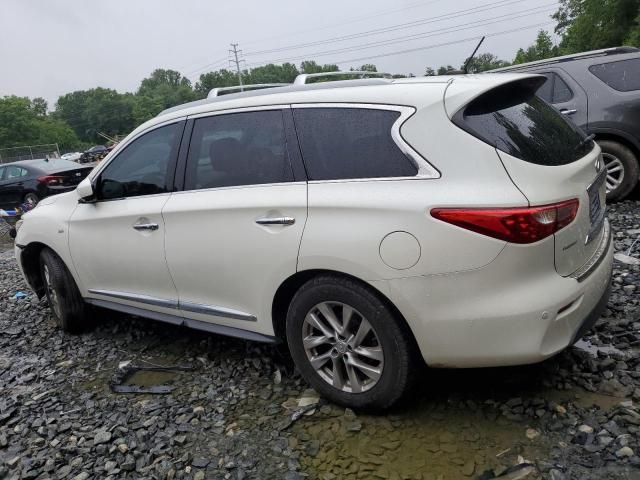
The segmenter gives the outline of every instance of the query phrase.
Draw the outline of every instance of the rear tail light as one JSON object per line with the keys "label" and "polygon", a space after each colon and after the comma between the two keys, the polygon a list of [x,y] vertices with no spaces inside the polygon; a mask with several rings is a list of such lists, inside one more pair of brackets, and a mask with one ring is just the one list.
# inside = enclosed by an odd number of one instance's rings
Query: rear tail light
{"label": "rear tail light", "polygon": [[64,177],[60,176],[49,175],[47,176],[42,176],[37,179],[39,183],[44,183],[42,184],[53,186],[62,184],[64,180]]}
{"label": "rear tail light", "polygon": [[554,204],[535,207],[512,208],[437,208],[431,210],[431,215],[435,218],[471,231],[498,239],[513,243],[522,244],[534,243],[551,235],[568,225],[575,219],[578,209],[579,203],[577,199],[566,201]]}

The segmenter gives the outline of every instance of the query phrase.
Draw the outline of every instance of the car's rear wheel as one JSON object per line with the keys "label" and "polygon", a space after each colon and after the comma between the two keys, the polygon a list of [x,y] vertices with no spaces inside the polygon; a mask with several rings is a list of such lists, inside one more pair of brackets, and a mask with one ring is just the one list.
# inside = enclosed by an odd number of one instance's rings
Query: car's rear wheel
{"label": "car's rear wheel", "polygon": [[638,160],[633,151],[626,146],[617,142],[608,140],[603,140],[598,142],[602,150],[602,155],[607,171],[606,183],[607,193],[607,199],[611,201],[615,201],[624,199],[631,193],[638,183],[639,167]]}
{"label": "car's rear wheel", "polygon": [[345,406],[378,410],[388,408],[401,398],[411,385],[411,372],[416,369],[416,365],[411,365],[414,355],[413,342],[406,328],[386,304],[369,288],[354,280],[336,276],[320,276],[304,284],[295,295],[288,310],[286,327],[288,344],[292,356],[303,377],[323,396],[334,402]]}
{"label": "car's rear wheel", "polygon": [[24,197],[24,203],[28,203],[29,204],[33,207],[39,202],[39,198],[38,197],[35,193],[27,193]]}
{"label": "car's rear wheel", "polygon": [[65,331],[72,333],[80,333],[85,327],[86,305],[73,278],[64,263],[52,250],[45,248],[40,255],[41,276],[50,308],[58,326]]}

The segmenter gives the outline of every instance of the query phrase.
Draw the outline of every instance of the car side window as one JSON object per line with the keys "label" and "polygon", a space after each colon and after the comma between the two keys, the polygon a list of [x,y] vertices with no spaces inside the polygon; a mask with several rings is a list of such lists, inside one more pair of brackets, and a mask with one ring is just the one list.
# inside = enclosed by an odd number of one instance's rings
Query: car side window
{"label": "car side window", "polygon": [[285,139],[285,132],[282,112],[278,110],[266,110],[216,115],[197,119],[194,124],[187,161],[184,190],[192,190],[236,186],[290,182],[294,179]]}
{"label": "car side window", "polygon": [[557,104],[558,103],[563,103],[569,101],[573,98],[573,93],[570,88],[562,78],[558,74],[553,74],[555,78],[553,90],[553,100],[551,103]]}
{"label": "car side window", "polygon": [[7,166],[9,167],[5,167],[5,179],[9,180],[26,176],[28,172],[26,169],[20,167],[14,166]]}
{"label": "car side window", "polygon": [[182,121],[158,128],[139,137],[124,148],[107,166],[100,174],[98,190],[98,200],[105,200],[163,193],[170,191],[170,177],[169,166],[176,157],[179,141],[183,126]]}
{"label": "car side window", "polygon": [[404,154],[393,140],[391,130],[401,113],[396,111],[365,108],[328,108],[295,108],[294,112],[296,128],[309,180],[327,180],[416,176],[419,168]]}
{"label": "car side window", "polygon": [[547,79],[536,92],[536,95],[551,104],[555,104],[567,102],[573,98],[573,93],[570,88],[562,78],[557,74],[553,72],[534,72],[539,73],[547,78]]}
{"label": "car side window", "polygon": [[640,90],[640,58],[631,58],[633,59],[622,60],[589,66],[589,71],[600,80],[615,90],[623,92]]}
{"label": "car side window", "polygon": [[6,167],[0,167],[0,181],[4,180],[4,175],[6,171]]}

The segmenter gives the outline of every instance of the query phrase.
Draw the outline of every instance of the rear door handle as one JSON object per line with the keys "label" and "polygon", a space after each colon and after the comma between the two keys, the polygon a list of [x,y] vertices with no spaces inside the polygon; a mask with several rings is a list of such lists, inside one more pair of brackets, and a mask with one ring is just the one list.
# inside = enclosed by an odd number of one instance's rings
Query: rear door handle
{"label": "rear door handle", "polygon": [[293,225],[295,222],[295,218],[291,217],[285,217],[266,217],[260,218],[255,221],[257,224],[264,225]]}
{"label": "rear door handle", "polygon": [[577,109],[561,109],[560,112],[561,114],[566,115],[572,115],[576,113],[577,111]]}
{"label": "rear door handle", "polygon": [[140,231],[153,231],[158,230],[159,227],[158,224],[152,223],[149,223],[145,224],[137,224],[133,225],[133,229]]}

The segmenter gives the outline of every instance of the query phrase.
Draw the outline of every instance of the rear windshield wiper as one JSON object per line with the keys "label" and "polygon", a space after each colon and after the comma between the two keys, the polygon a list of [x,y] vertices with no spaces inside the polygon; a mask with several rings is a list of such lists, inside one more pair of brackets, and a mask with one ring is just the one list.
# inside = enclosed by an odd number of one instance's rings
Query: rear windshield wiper
{"label": "rear windshield wiper", "polygon": [[582,140],[581,140],[575,148],[575,150],[578,150],[579,149],[590,142],[595,138],[595,134],[591,134],[587,136]]}

